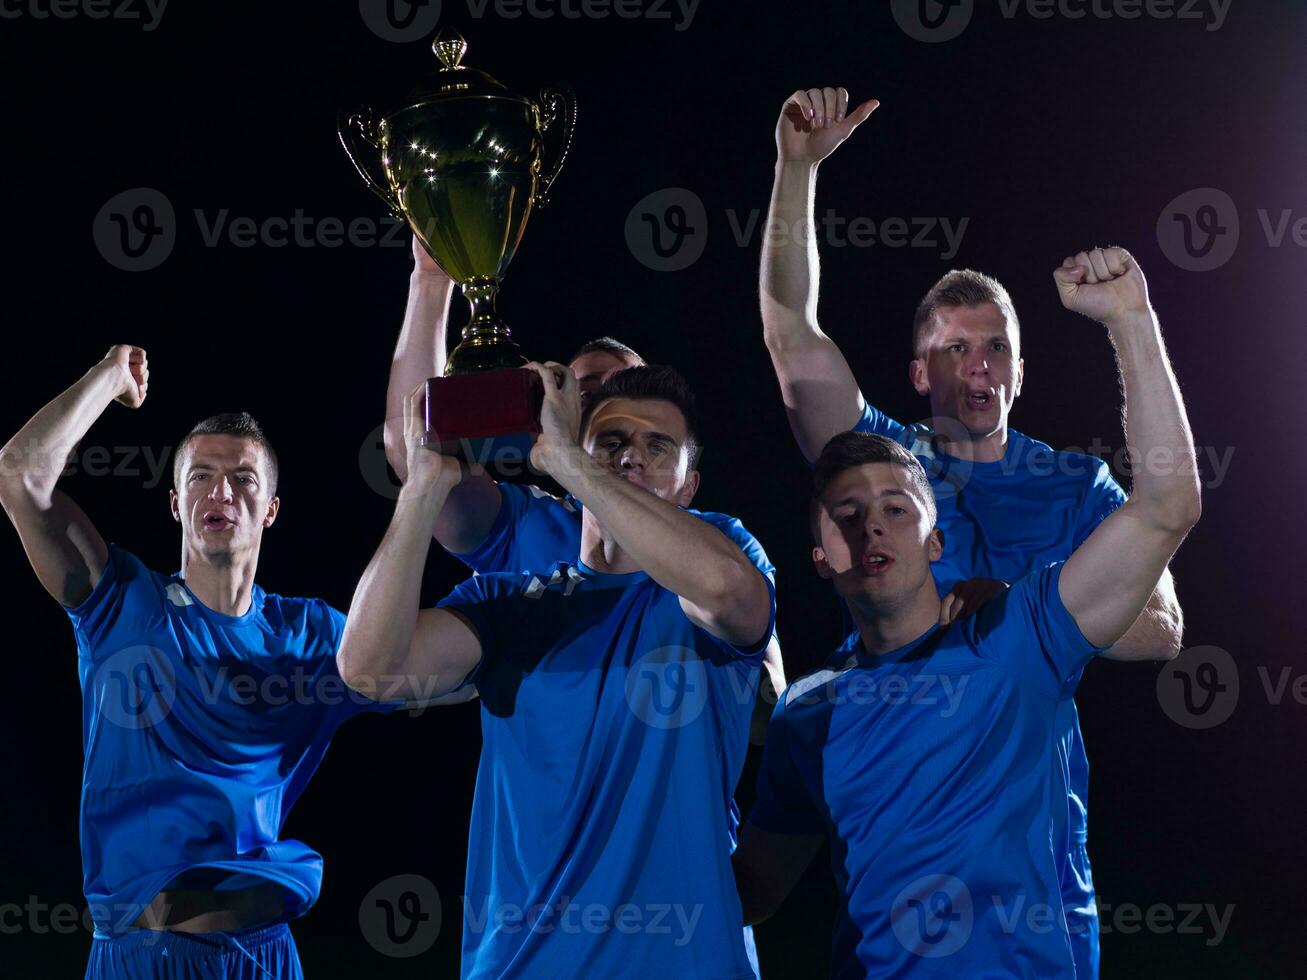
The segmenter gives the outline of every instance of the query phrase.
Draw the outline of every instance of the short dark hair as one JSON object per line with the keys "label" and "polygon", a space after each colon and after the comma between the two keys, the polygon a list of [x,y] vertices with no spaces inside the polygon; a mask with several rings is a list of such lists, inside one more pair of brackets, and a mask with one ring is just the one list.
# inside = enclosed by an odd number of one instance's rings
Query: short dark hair
{"label": "short dark hair", "polygon": [[187,434],[178,445],[174,458],[174,488],[179,487],[181,467],[185,449],[194,437],[206,435],[223,435],[252,440],[262,448],[268,460],[271,481],[270,496],[276,495],[279,472],[278,456],[258,421],[247,412],[215,414],[197,423]]}
{"label": "short dark hair", "polygon": [[821,546],[819,518],[822,495],[836,476],[845,471],[871,463],[889,463],[903,467],[908,473],[913,486],[921,495],[932,529],[937,521],[937,511],[934,493],[924,469],[918,459],[906,448],[888,437],[850,431],[838,434],[828,441],[814,464],[812,502],[809,515],[811,530],[816,543]]}
{"label": "short dark hair", "polygon": [[642,365],[614,373],[593,393],[588,406],[583,413],[580,424],[581,432],[585,432],[591,417],[602,402],[616,398],[665,400],[675,405],[684,417],[687,433],[687,447],[690,469],[696,468],[702,448],[699,438],[696,400],[685,378],[672,367],[664,365]]}
{"label": "short dark hair", "polygon": [[566,363],[570,364],[583,355],[594,352],[603,352],[619,356],[627,356],[633,358],[641,365],[645,364],[644,359],[632,348],[609,336],[604,336],[589,341],[582,345]]}
{"label": "short dark hair", "polygon": [[919,303],[913,320],[913,356],[919,358],[924,355],[926,342],[938,311],[943,308],[974,307],[994,302],[1010,321],[1019,339],[1019,322],[1012,299],[1003,285],[993,277],[970,269],[956,270],[948,272],[935,283]]}

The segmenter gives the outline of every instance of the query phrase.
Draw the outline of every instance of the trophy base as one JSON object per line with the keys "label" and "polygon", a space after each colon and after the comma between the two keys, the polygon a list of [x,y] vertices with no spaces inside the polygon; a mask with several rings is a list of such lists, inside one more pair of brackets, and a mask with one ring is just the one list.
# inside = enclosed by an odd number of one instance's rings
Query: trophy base
{"label": "trophy base", "polygon": [[543,399],[543,389],[538,375],[529,370],[514,369],[454,375],[428,379],[425,389],[425,424],[424,445],[438,447],[438,451],[493,470],[523,469],[536,435],[541,431],[539,420]]}

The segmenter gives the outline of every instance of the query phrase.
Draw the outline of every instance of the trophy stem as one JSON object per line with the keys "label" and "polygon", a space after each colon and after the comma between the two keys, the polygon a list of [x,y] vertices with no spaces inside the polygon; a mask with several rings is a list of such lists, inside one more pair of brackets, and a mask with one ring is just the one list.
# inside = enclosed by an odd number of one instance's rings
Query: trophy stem
{"label": "trophy stem", "polygon": [[461,334],[461,340],[447,359],[446,374],[454,375],[521,367],[527,360],[513,339],[511,330],[499,317],[496,311],[496,299],[499,286],[497,279],[489,277],[477,277],[463,284],[463,291],[471,306],[471,319]]}

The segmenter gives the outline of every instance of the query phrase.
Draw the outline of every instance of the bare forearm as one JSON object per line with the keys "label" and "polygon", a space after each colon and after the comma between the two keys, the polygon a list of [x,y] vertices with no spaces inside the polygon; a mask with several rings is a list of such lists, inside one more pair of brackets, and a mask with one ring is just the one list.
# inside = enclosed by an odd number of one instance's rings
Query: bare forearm
{"label": "bare forearm", "polygon": [[36,501],[48,503],[73,449],[103,412],[122,390],[125,378],[121,368],[110,362],[100,362],[73,385],[38,411],[9,441],[0,452],[0,477],[7,483],[20,484]]}
{"label": "bare forearm", "polygon": [[391,522],[381,544],[360,580],[352,601],[338,656],[341,674],[353,685],[359,678],[375,679],[400,672],[408,656],[418,617],[422,577],[431,542],[430,529],[448,491],[441,489],[419,494],[402,489]]}
{"label": "bare forearm", "polygon": [[1132,457],[1132,500],[1162,526],[1186,529],[1197,521],[1200,509],[1200,496],[1193,440],[1179,388],[1167,355],[1156,314],[1150,309],[1107,324],[1118,358],[1123,385],[1126,442]]}
{"label": "bare forearm", "polygon": [[388,460],[402,481],[407,478],[403,440],[403,417],[405,398],[422,381],[443,374],[446,354],[446,328],[453,287],[452,280],[415,271],[411,277],[405,316],[392,361],[387,391],[386,422],[384,437]]}
{"label": "bare forearm", "polygon": [[722,604],[745,593],[759,573],[738,546],[706,522],[605,469],[580,448],[572,448],[564,465],[550,468],[556,479],[588,508],[621,548],[658,584],[695,605],[707,609],[719,608]]}
{"label": "bare forearm", "polygon": [[818,250],[813,230],[817,166],[811,163],[778,161],[769,212],[763,240],[760,281],[760,296],[765,341],[773,352],[810,341],[816,329],[820,270]]}

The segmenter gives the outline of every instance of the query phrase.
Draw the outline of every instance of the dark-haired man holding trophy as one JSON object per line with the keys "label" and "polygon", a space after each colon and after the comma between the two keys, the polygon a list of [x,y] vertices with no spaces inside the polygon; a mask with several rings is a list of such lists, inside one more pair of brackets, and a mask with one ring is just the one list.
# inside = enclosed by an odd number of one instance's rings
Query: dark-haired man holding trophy
{"label": "dark-haired man holding trophy", "polygon": [[426,679],[437,697],[474,687],[481,698],[483,743],[472,816],[464,910],[463,977],[618,976],[752,978],[729,860],[729,801],[744,761],[753,689],[774,623],[774,587],[743,553],[714,527],[684,511],[700,480],[690,464],[698,442],[694,405],[683,379],[669,368],[639,367],[620,372],[599,389],[583,416],[576,378],[563,364],[532,365],[544,388],[541,430],[530,460],[584,504],[579,557],[523,572],[476,575],[431,609],[419,609],[420,586],[434,522],[464,475],[458,462],[425,446],[421,385],[408,397],[405,479],[388,532],[357,588],[338,657],[345,681],[367,692],[372,677],[395,674]]}

